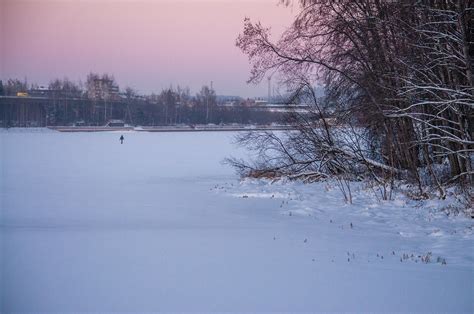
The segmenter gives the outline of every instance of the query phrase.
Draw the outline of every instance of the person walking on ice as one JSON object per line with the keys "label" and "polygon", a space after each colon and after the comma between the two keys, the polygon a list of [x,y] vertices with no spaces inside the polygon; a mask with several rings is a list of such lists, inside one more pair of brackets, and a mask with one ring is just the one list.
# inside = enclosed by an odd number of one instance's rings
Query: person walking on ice
{"label": "person walking on ice", "polygon": [[124,138],[123,134],[122,136],[121,134],[120,140],[121,144],[123,144]]}

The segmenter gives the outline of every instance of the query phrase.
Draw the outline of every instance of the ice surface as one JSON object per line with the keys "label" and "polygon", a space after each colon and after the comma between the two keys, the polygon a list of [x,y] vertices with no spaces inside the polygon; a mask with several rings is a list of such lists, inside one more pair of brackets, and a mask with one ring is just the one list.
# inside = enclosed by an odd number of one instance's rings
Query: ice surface
{"label": "ice surface", "polygon": [[[346,205],[338,190],[331,183],[305,184],[248,180],[240,182],[231,169],[221,164],[223,158],[232,154],[244,155],[231,145],[231,133],[126,133],[124,144],[120,145],[118,133],[67,133],[10,130],[0,132],[1,165],[0,182],[0,214],[1,312],[64,312],[239,311],[348,311],[473,312],[474,253],[472,220],[461,217],[449,217],[438,211],[439,202],[419,205],[398,195],[395,201],[378,203],[370,193],[357,186],[353,205]],[[430,263],[424,263],[421,259],[431,251]]]}

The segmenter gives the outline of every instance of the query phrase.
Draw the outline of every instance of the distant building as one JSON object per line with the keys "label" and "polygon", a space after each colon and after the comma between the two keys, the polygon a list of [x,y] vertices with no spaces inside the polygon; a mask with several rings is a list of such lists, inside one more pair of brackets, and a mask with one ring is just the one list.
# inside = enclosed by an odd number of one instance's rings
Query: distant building
{"label": "distant building", "polygon": [[268,101],[266,100],[260,99],[256,99],[255,101],[255,105],[258,106],[263,106],[268,104]]}
{"label": "distant building", "polygon": [[119,87],[115,84],[114,80],[106,78],[94,78],[88,86],[87,94],[89,99],[96,100],[116,100],[120,99],[119,92]]}
{"label": "distant building", "polygon": [[86,122],[83,120],[77,120],[79,121],[75,121],[73,125],[74,126],[86,126]]}
{"label": "distant building", "polygon": [[29,90],[29,95],[32,97],[48,97],[52,94],[52,90],[50,90],[47,86],[41,85],[40,86],[36,86],[33,88]]}
{"label": "distant building", "polygon": [[125,122],[122,120],[109,120],[107,124],[106,125],[106,126],[111,127],[123,127],[125,126]]}
{"label": "distant building", "polygon": [[237,105],[238,104],[237,101],[225,101],[227,102],[220,103],[219,106],[224,107],[233,107]]}

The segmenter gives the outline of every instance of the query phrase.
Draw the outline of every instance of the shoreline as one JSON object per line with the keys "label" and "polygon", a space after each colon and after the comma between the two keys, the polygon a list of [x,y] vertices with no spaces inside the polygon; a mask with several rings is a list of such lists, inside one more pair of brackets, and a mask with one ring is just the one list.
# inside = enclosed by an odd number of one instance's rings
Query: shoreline
{"label": "shoreline", "polygon": [[26,127],[16,128],[1,128],[5,130],[12,129],[46,129],[61,132],[83,132],[87,133],[92,132],[115,132],[120,131],[153,132],[209,132],[232,131],[274,131],[291,130],[295,128],[289,125],[267,126],[212,126],[200,125],[198,126],[165,126],[143,127],[106,127],[102,126],[86,127],[60,126],[50,126],[38,128],[30,128]]}

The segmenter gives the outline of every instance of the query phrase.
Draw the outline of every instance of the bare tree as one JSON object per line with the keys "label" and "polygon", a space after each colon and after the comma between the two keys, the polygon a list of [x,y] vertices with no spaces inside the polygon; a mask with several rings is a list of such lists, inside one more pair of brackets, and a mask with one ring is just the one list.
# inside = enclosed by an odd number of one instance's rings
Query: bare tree
{"label": "bare tree", "polygon": [[[326,101],[331,107],[332,118],[345,129],[346,141],[341,141],[341,134],[324,132],[324,139],[317,133],[328,129],[323,118],[319,117],[319,126],[305,129],[307,117],[296,117],[298,136],[287,136],[291,140],[285,143],[294,149],[280,151],[291,160],[302,151],[316,153],[318,164],[327,165],[323,156],[337,156],[337,170],[325,171],[331,175],[352,172],[357,175],[360,165],[364,165],[362,172],[384,185],[384,199],[394,176],[403,176],[416,182],[422,195],[424,192],[423,185],[428,183],[420,172],[427,168],[431,183],[438,187],[440,198],[445,196],[443,185],[455,182],[473,184],[473,175],[471,163],[473,150],[472,132],[473,98],[472,51],[473,1],[423,1],[413,2],[385,0],[300,0],[300,10],[295,20],[278,41],[270,41],[270,29],[246,19],[243,32],[236,41],[237,46],[248,55],[252,66],[249,82],[259,83],[268,73],[278,73],[282,78],[282,83],[299,95],[302,90],[310,91],[316,82],[326,85]],[[443,177],[437,170],[447,158],[449,163],[450,177]],[[313,133],[319,144],[315,145],[310,141],[301,141],[300,136]],[[268,158],[257,165],[263,169],[276,159]],[[240,142],[249,144],[260,139],[250,137]],[[270,147],[278,144],[269,136]],[[297,158],[289,164],[298,164],[302,161]]]}

